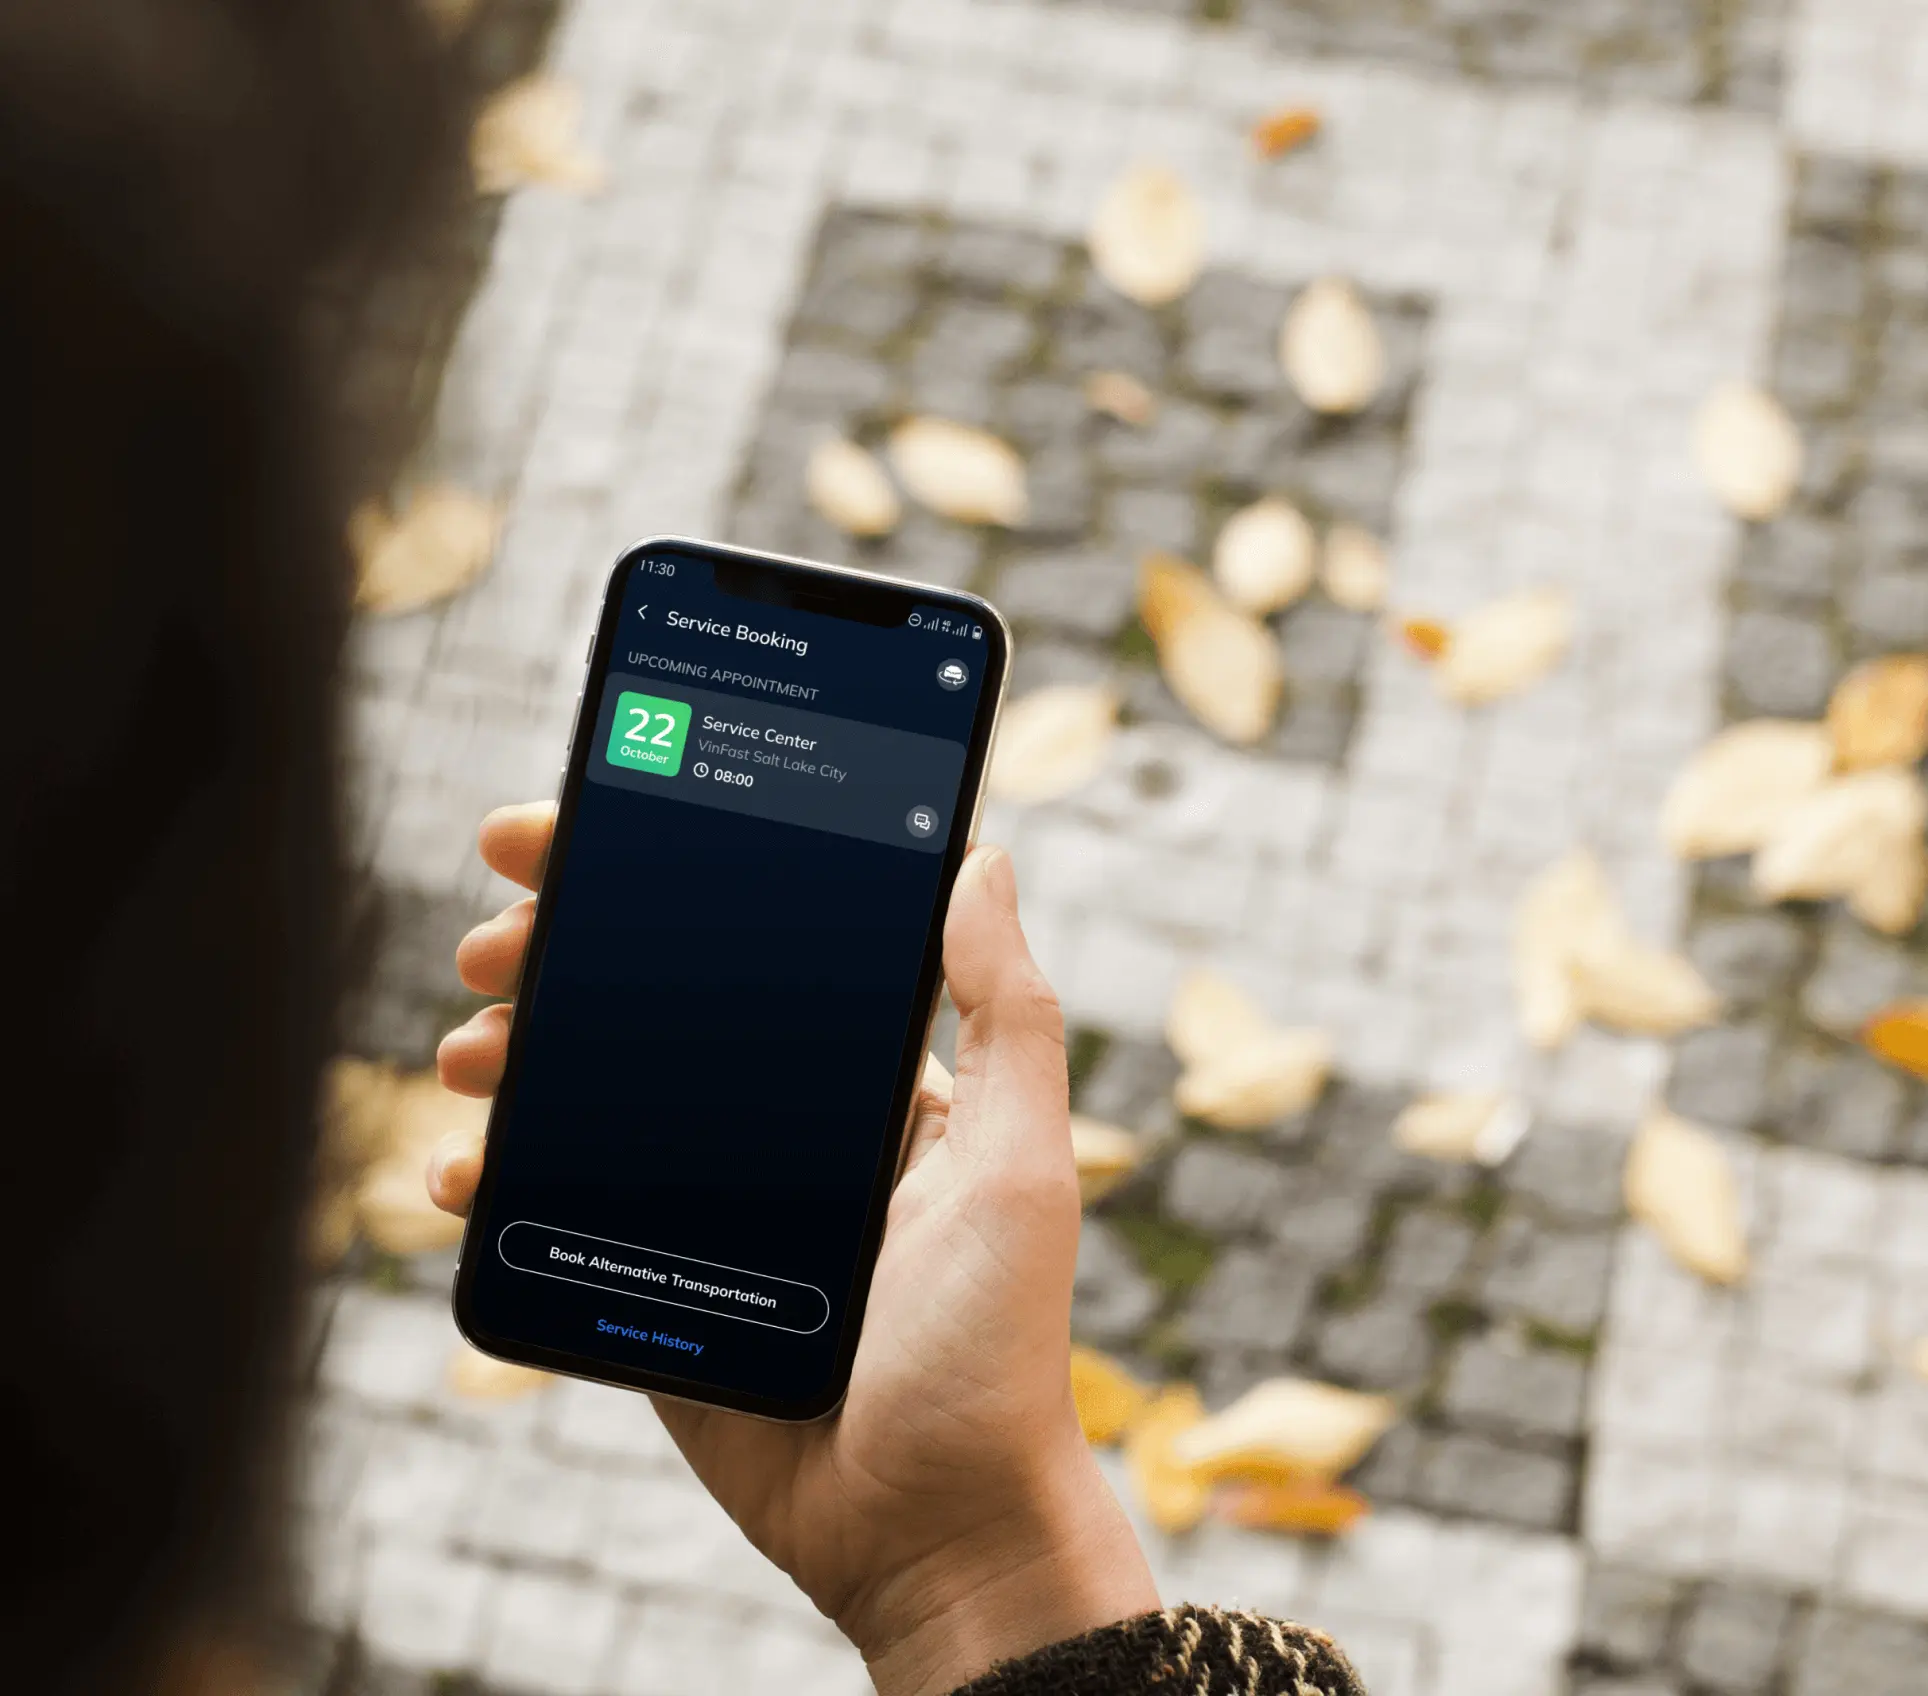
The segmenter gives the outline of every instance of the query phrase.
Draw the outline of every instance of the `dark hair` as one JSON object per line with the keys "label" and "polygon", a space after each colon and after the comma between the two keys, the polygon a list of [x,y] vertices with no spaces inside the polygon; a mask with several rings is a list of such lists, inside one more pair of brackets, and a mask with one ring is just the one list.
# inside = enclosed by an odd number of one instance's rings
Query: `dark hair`
{"label": "dark hair", "polygon": [[396,228],[414,207],[445,133],[433,44],[411,0],[10,0],[0,11],[0,367],[14,446],[0,457],[6,583],[0,675],[0,927],[16,992],[0,1040],[9,1104],[7,1205],[0,1238],[7,1530],[16,1561],[0,1667],[18,1690],[131,1692],[151,1688],[185,1633],[229,1631],[258,1616],[275,1561],[280,1411],[298,1324],[299,1226],[313,1145],[316,1091],[343,973],[335,677],[349,588],[320,390],[303,355],[302,306],[320,267]]}

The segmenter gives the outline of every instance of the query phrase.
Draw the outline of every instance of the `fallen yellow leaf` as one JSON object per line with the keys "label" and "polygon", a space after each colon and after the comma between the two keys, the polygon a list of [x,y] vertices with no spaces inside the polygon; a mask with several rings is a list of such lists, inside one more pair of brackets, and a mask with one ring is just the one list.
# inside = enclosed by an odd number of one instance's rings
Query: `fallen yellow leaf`
{"label": "fallen yellow leaf", "polygon": [[1321,1093],[1333,1062],[1333,1044],[1323,1031],[1307,1028],[1272,1030],[1252,1042],[1189,1067],[1178,1077],[1173,1100],[1182,1113],[1223,1129],[1258,1129],[1310,1107]]}
{"label": "fallen yellow leaf", "polygon": [[1120,371],[1102,371],[1090,374],[1084,381],[1083,392],[1087,405],[1093,410],[1110,416],[1125,424],[1139,428],[1151,422],[1157,411],[1157,401],[1151,390],[1137,378]]}
{"label": "fallen yellow leaf", "polygon": [[1185,1067],[1173,1091],[1179,1111],[1225,1129],[1256,1129],[1304,1109],[1319,1097],[1334,1058],[1330,1039],[1318,1030],[1278,1028],[1239,988],[1213,974],[1195,970],[1179,983],[1166,1017],[1166,1040]]}
{"label": "fallen yellow leaf", "polygon": [[1867,1049],[1881,1059],[1928,1080],[1928,1000],[1911,1000],[1890,1004],[1871,1016],[1862,1029],[1860,1039]]}
{"label": "fallen yellow leaf", "polygon": [[1093,1349],[1075,1345],[1071,1349],[1071,1387],[1083,1435],[1091,1445],[1105,1446],[1119,1441],[1151,1401],[1151,1391],[1115,1361]]}
{"label": "fallen yellow leaf", "polygon": [[854,443],[837,437],[816,444],[806,468],[806,492],[811,505],[828,521],[850,535],[875,538],[893,532],[901,519],[901,504],[876,457]]}
{"label": "fallen yellow leaf", "polygon": [[1204,1407],[1195,1387],[1180,1384],[1160,1391],[1129,1428],[1125,1437],[1127,1472],[1149,1517],[1159,1529],[1171,1535],[1190,1530],[1203,1518],[1210,1501],[1209,1485],[1175,1453],[1176,1440],[1204,1419]]}
{"label": "fallen yellow leaf", "polygon": [[1826,719],[1838,766],[1846,772],[1891,764],[1914,765],[1928,752],[1928,655],[1892,655],[1862,663],[1849,672],[1834,689]]}
{"label": "fallen yellow leaf", "polygon": [[1549,1049],[1563,1043],[1583,1019],[1642,1034],[1672,1034],[1710,1022],[1718,1014],[1719,1000],[1698,972],[1683,956],[1643,944],[1631,935],[1593,855],[1576,849],[1528,885],[1516,910],[1513,943],[1516,992],[1523,1030],[1536,1046]]}
{"label": "fallen yellow leaf", "polygon": [[1189,290],[1204,265],[1205,231],[1203,213],[1187,185],[1175,172],[1157,165],[1138,165],[1118,177],[1102,198],[1086,238],[1095,269],[1115,290],[1144,306],[1159,306],[1176,299]]}
{"label": "fallen yellow leaf", "polygon": [[1765,901],[1846,897],[1859,916],[1883,930],[1898,934],[1912,928],[1920,912],[1923,890],[1922,832],[1928,821],[1928,794],[1914,769],[1883,767],[1834,778],[1791,808],[1762,845],[1753,862],[1754,891]]}
{"label": "fallen yellow leaf", "polygon": [[1250,744],[1260,739],[1274,723],[1285,682],[1283,658],[1275,637],[1260,623],[1219,596],[1210,579],[1193,565],[1170,554],[1148,553],[1140,573],[1139,608],[1141,619],[1159,654],[1162,673],[1174,696],[1206,727],[1232,744]]}
{"label": "fallen yellow leaf", "polygon": [[1310,1481],[1278,1484],[1240,1484],[1220,1491],[1213,1500],[1213,1515],[1248,1529],[1275,1530],[1297,1535],[1334,1536],[1342,1534],[1371,1510],[1369,1502],[1358,1491],[1331,1483]]}
{"label": "fallen yellow leaf", "polygon": [[1262,158],[1277,158],[1302,146],[1317,136],[1321,128],[1321,117],[1317,111],[1308,107],[1295,106],[1279,109],[1258,120],[1252,131],[1252,141],[1255,152]]}
{"label": "fallen yellow leaf", "polygon": [[1671,785],[1663,805],[1660,828],[1663,841],[1675,856],[1692,860],[1748,852],[1759,848],[1801,802],[1825,784],[1835,751],[1827,731],[1818,724],[1762,718],[1734,725],[1716,735],[1692,757]]}
{"label": "fallen yellow leaf", "polygon": [[889,458],[906,490],[919,502],[940,515],[964,523],[1015,527],[1026,522],[1029,506],[1025,469],[1021,458],[1007,443],[983,430],[936,417],[920,416],[905,420],[892,431],[888,445]]}
{"label": "fallen yellow leaf", "polygon": [[1267,1036],[1274,1027],[1261,1009],[1242,991],[1228,981],[1209,972],[1195,970],[1182,979],[1169,1006],[1165,1026],[1166,1039],[1174,1054],[1187,1065],[1197,1065],[1245,1047]]}
{"label": "fallen yellow leaf", "polygon": [[1398,1416],[1397,1405],[1388,1397],[1366,1394],[1311,1380],[1283,1376],[1260,1383],[1222,1411],[1175,1434],[1172,1447],[1174,1458],[1208,1481],[1244,1477],[1251,1469],[1286,1468],[1291,1475],[1320,1480],[1332,1480],[1362,1459]]}
{"label": "fallen yellow leaf", "polygon": [[1630,1215],[1651,1227],[1675,1260],[1687,1269],[1712,1282],[1732,1285],[1746,1276],[1749,1255],[1741,1222],[1738,1188],[1726,1151],[1712,1134],[1664,1108],[1651,1108],[1631,1144],[1624,1174],[1624,1195]]}
{"label": "fallen yellow leaf", "polygon": [[1000,721],[987,785],[993,798],[1024,804],[1059,798],[1089,782],[1102,768],[1116,730],[1117,696],[1107,685],[1067,683],[1042,687],[1007,707]]}
{"label": "fallen yellow leaf", "polygon": [[377,615],[406,613],[456,593],[481,573],[494,552],[501,514],[498,506],[453,486],[437,484],[417,489],[399,519],[392,518],[374,503],[362,503],[349,520],[349,543],[358,563],[357,607]]}
{"label": "fallen yellow leaf", "polygon": [[592,193],[602,188],[606,176],[601,162],[581,146],[577,135],[581,109],[580,95],[572,85],[544,73],[536,73],[507,84],[488,100],[475,121],[470,140],[470,156],[476,187],[483,194],[505,193],[526,185],[546,185],[577,192]]}
{"label": "fallen yellow leaf", "polygon": [[1397,623],[1398,634],[1410,651],[1420,658],[1429,662],[1437,660],[1449,652],[1452,641],[1452,633],[1446,625],[1436,619],[1406,618]]}
{"label": "fallen yellow leaf", "polygon": [[1904,935],[1913,930],[1919,921],[1928,892],[1928,844],[1918,838],[1898,840],[1890,850],[1877,857],[1864,877],[1847,892],[1849,909],[1868,926],[1891,935]]}
{"label": "fallen yellow leaf", "polygon": [[1385,378],[1384,348],[1370,314],[1350,281],[1327,277],[1307,285],[1294,300],[1281,326],[1279,350],[1282,367],[1300,398],[1315,412],[1337,415],[1359,412],[1375,398]]}
{"label": "fallen yellow leaf", "polygon": [[453,1393],[466,1399],[500,1401],[517,1399],[542,1388],[550,1379],[549,1374],[527,1367],[499,1360],[478,1351],[465,1342],[459,1342],[450,1357],[446,1371],[446,1382]]}
{"label": "fallen yellow leaf", "polygon": [[1907,1360],[1915,1375],[1928,1381],[1928,1338],[1921,1338],[1913,1342],[1907,1352]]}
{"label": "fallen yellow leaf", "polygon": [[1427,1096],[1412,1103],[1397,1116],[1392,1129],[1393,1142],[1407,1152],[1433,1159],[1499,1165],[1512,1153],[1530,1126],[1530,1116],[1523,1102],[1502,1092],[1465,1092]]}
{"label": "fallen yellow leaf", "polygon": [[1082,1201],[1086,1206],[1099,1199],[1134,1172],[1144,1157],[1140,1139],[1130,1131],[1080,1114],[1072,1114],[1070,1125]]}
{"label": "fallen yellow leaf", "polygon": [[1452,626],[1450,641],[1440,659],[1436,678],[1445,697],[1462,705],[1481,705],[1520,691],[1538,681],[1562,659],[1572,635],[1571,598],[1562,590],[1538,587],[1498,599]]}
{"label": "fallen yellow leaf", "polygon": [[1301,597],[1313,583],[1318,544],[1310,524],[1292,505],[1276,497],[1266,497],[1234,513],[1221,528],[1213,553],[1213,576],[1232,604],[1256,616],[1279,610]]}
{"label": "fallen yellow leaf", "polygon": [[1759,522],[1773,518],[1785,509],[1799,483],[1804,458],[1800,438],[1784,409],[1773,397],[1749,383],[1729,382],[1718,387],[1701,408],[1694,431],[1694,454],[1699,470],[1719,500],[1739,518]]}
{"label": "fallen yellow leaf", "polygon": [[1610,942],[1620,926],[1617,906],[1594,855],[1582,849],[1568,854],[1529,884],[1516,909],[1513,938],[1513,958],[1518,1006],[1523,1030],[1534,1045],[1547,1050],[1562,1045],[1583,1020],[1584,1012],[1572,975],[1572,963],[1578,951]]}
{"label": "fallen yellow leaf", "polygon": [[1383,607],[1388,593],[1389,569],[1384,546],[1367,529],[1342,522],[1331,527],[1325,541],[1321,579],[1327,595],[1339,606],[1356,612],[1376,612]]}
{"label": "fallen yellow leaf", "polygon": [[1576,949],[1571,961],[1573,984],[1585,1018],[1630,1034],[1672,1035],[1713,1022],[1719,1014],[1720,1000],[1696,968],[1680,954],[1643,944],[1622,932],[1606,945]]}

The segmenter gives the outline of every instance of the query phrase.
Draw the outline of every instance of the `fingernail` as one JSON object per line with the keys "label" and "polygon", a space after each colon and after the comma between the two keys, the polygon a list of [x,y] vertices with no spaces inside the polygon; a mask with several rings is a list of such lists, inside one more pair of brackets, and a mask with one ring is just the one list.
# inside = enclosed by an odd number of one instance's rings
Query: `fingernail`
{"label": "fingernail", "polygon": [[984,861],[982,873],[988,891],[997,902],[1013,913],[1017,911],[1017,890],[1014,867],[1008,853],[999,846],[991,845],[981,851]]}

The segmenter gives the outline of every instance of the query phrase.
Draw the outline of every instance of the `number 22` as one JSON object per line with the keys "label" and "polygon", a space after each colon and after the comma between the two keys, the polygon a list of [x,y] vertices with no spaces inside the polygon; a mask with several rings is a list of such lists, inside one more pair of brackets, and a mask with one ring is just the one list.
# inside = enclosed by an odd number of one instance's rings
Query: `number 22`
{"label": "number 22", "polygon": [[[641,708],[630,708],[630,712],[639,722],[625,733],[624,739],[640,741],[659,746],[668,746],[676,723],[674,716],[666,713],[652,714]],[[661,727],[657,734],[652,737],[645,734],[652,717],[660,722]]]}

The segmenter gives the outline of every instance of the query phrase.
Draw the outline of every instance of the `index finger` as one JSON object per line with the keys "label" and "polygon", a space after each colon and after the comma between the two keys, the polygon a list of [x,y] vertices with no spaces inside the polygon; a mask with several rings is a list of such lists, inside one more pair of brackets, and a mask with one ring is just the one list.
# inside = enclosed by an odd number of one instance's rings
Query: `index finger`
{"label": "index finger", "polygon": [[486,816],[477,833],[483,862],[500,875],[530,890],[539,887],[556,821],[556,803],[547,801],[514,805],[496,809]]}

